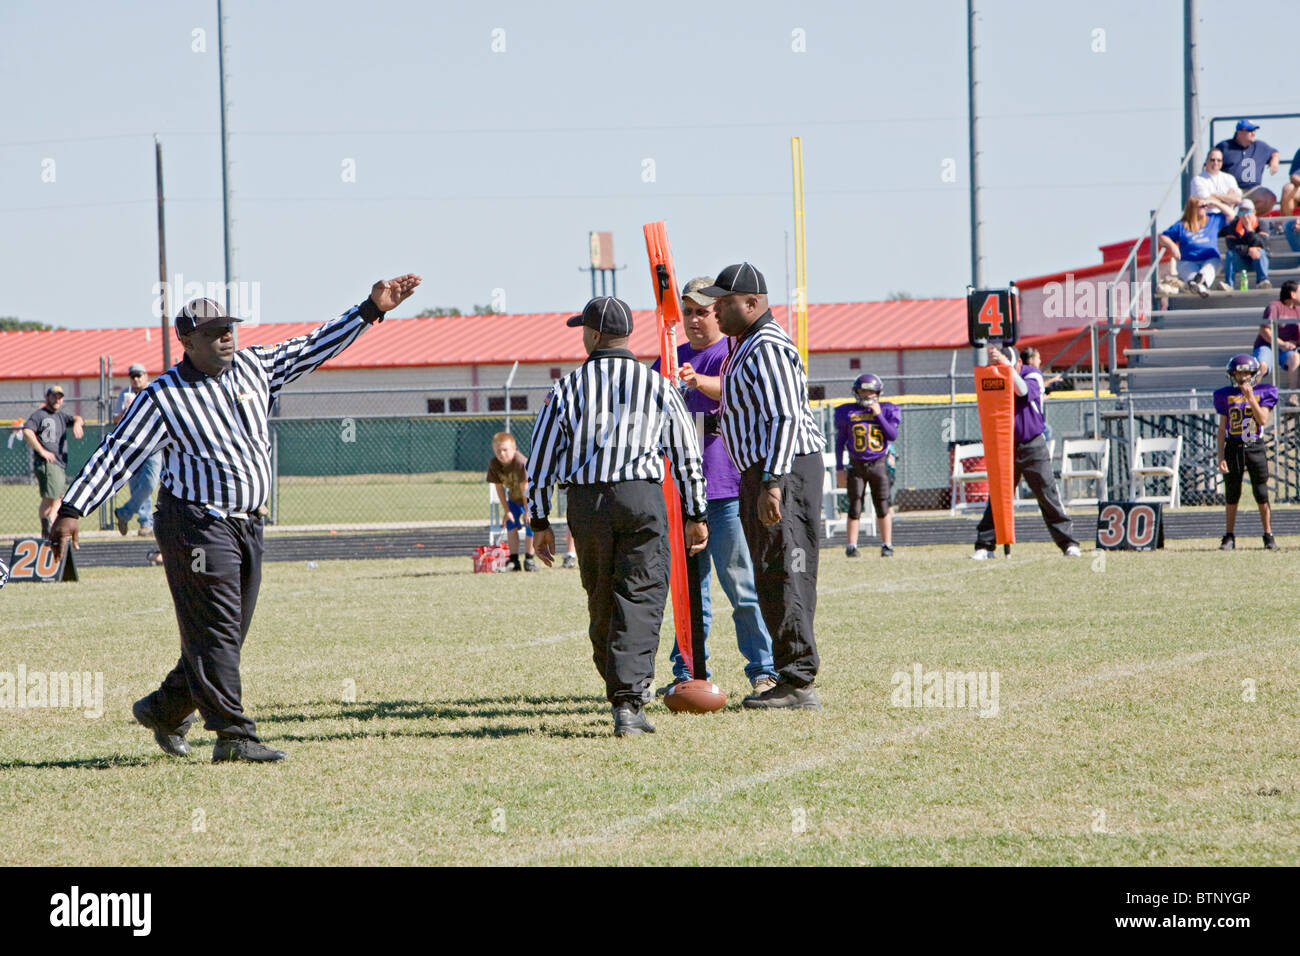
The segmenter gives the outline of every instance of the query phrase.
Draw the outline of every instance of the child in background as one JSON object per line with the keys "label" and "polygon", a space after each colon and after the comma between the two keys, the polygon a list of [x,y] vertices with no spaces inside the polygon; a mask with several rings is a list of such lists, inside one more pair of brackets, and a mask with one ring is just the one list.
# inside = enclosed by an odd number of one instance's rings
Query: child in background
{"label": "child in background", "polygon": [[[508,537],[510,557],[504,571],[535,571],[533,532],[523,517],[526,510],[527,481],[526,472],[527,459],[518,452],[515,440],[509,432],[498,432],[492,439],[493,456],[488,465],[485,481],[495,485]],[[519,530],[522,526],[526,532],[526,551],[521,570],[519,555]]]}
{"label": "child in background", "polygon": [[[853,388],[855,400],[835,408],[836,447],[835,456],[838,484],[848,489],[848,508],[846,557],[858,557],[857,541],[866,487],[870,486],[882,542],[881,557],[893,557],[892,539],[891,480],[888,460],[891,443],[897,438],[902,412],[897,404],[879,401],[884,385],[878,376],[868,373],[858,377]],[[846,450],[848,454],[848,468],[844,464]]]}
{"label": "child in background", "polygon": [[1267,487],[1268,469],[1263,431],[1270,421],[1272,408],[1277,404],[1277,388],[1271,385],[1254,385],[1262,366],[1252,354],[1244,353],[1235,356],[1228,362],[1227,373],[1231,384],[1214,391],[1214,405],[1221,417],[1217,437],[1217,467],[1225,476],[1225,531],[1219,550],[1235,550],[1234,526],[1244,473],[1249,472],[1254,497],[1258,505],[1263,529],[1263,542],[1266,549],[1279,550],[1271,531],[1271,518]]}

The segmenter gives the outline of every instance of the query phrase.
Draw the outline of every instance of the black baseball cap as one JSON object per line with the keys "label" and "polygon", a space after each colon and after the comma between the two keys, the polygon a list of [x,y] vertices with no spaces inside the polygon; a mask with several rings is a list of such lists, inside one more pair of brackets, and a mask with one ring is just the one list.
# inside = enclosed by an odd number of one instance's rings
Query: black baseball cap
{"label": "black baseball cap", "polygon": [[720,272],[712,286],[698,290],[700,294],[714,299],[733,294],[767,294],[768,290],[763,275],[748,262],[727,266]]}
{"label": "black baseball cap", "polygon": [[600,333],[616,336],[629,336],[633,326],[632,313],[629,306],[619,298],[602,296],[591,299],[584,308],[581,314],[570,317],[566,324],[570,327],[586,326]]}
{"label": "black baseball cap", "polygon": [[174,324],[178,338],[188,334],[198,329],[219,325],[224,326],[234,322],[241,322],[241,318],[228,316],[220,304],[209,298],[194,299],[184,306],[176,316]]}

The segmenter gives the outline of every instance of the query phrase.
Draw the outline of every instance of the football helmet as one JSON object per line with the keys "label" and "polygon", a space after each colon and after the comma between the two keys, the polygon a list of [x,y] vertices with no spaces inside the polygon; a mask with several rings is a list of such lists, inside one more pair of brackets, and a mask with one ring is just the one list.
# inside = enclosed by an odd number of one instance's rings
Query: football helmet
{"label": "football helmet", "polygon": [[853,387],[853,391],[856,397],[858,392],[862,390],[875,391],[878,395],[883,393],[883,382],[877,375],[870,373],[864,373],[855,380]]}
{"label": "football helmet", "polygon": [[1259,374],[1261,367],[1259,362],[1252,353],[1240,353],[1233,356],[1227,363],[1226,373],[1230,383],[1234,385],[1238,384],[1236,374],[1244,371],[1249,372],[1252,380]]}

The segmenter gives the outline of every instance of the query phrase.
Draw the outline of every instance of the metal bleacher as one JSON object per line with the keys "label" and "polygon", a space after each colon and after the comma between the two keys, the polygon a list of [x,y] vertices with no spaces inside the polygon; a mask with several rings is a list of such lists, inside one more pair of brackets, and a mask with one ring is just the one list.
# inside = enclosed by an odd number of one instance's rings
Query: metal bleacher
{"label": "metal bleacher", "polygon": [[1254,289],[1254,274],[1250,291],[1212,291],[1205,299],[1192,292],[1157,297],[1147,327],[1135,327],[1133,346],[1124,350],[1129,366],[1117,371],[1127,392],[1163,392],[1218,388],[1224,381],[1222,373],[1227,359],[1236,353],[1251,351],[1266,305],[1278,298],[1280,285],[1288,279],[1300,279],[1300,253],[1292,252],[1282,232],[1284,219],[1268,216],[1261,221],[1270,228],[1269,248],[1271,289]]}

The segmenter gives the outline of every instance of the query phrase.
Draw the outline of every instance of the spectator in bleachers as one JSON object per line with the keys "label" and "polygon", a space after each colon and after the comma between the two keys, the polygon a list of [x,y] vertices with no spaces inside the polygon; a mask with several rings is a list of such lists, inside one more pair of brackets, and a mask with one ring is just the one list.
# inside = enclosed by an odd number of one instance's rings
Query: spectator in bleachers
{"label": "spectator in bleachers", "polygon": [[1263,320],[1253,347],[1253,354],[1260,363],[1262,372],[1267,373],[1272,363],[1271,320],[1278,320],[1278,365],[1287,372],[1287,388],[1293,392],[1286,400],[1290,406],[1300,405],[1300,397],[1293,393],[1300,385],[1300,293],[1300,283],[1288,279],[1281,287],[1279,299],[1269,304],[1264,313]]}
{"label": "spectator in bleachers", "polygon": [[[1295,216],[1296,208],[1300,203],[1300,150],[1297,150],[1289,169],[1289,182],[1284,186],[1281,201],[1281,214],[1285,217]],[[1293,219],[1284,225],[1284,235],[1292,251],[1300,252],[1300,228]]]}
{"label": "spectator in bleachers", "polygon": [[1238,208],[1237,215],[1221,229],[1219,234],[1225,241],[1227,251],[1226,262],[1226,289],[1236,289],[1236,274],[1242,270],[1254,270],[1256,278],[1256,288],[1272,288],[1268,277],[1269,260],[1267,253],[1268,230],[1259,223],[1252,200],[1243,197]]}
{"label": "spectator in bleachers", "polygon": [[1177,277],[1202,297],[1207,296],[1210,288],[1222,271],[1222,260],[1219,253],[1217,239],[1220,230],[1234,211],[1231,207],[1215,199],[1191,197],[1187,202],[1181,219],[1163,232],[1160,237],[1160,242],[1176,262]]}
{"label": "spectator in bleachers", "polygon": [[1212,198],[1234,206],[1242,200],[1242,193],[1234,177],[1223,170],[1223,152],[1216,148],[1211,150],[1207,156],[1202,172],[1193,178],[1191,185],[1191,195],[1200,198]]}
{"label": "spectator in bleachers", "polygon": [[1262,185],[1262,177],[1265,166],[1273,174],[1277,173],[1279,165],[1279,152],[1255,135],[1260,126],[1247,119],[1238,121],[1234,138],[1217,143],[1214,148],[1220,151],[1223,157],[1223,171],[1233,176],[1243,192],[1244,197],[1252,199],[1259,215],[1266,215],[1278,201],[1273,192]]}

